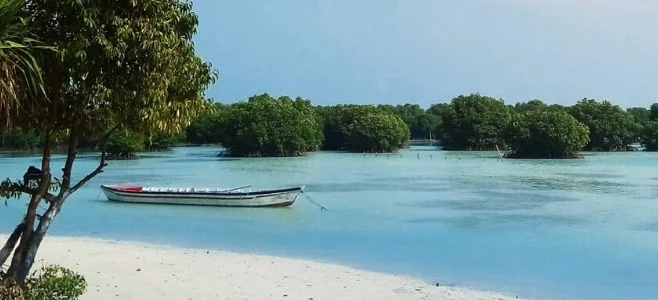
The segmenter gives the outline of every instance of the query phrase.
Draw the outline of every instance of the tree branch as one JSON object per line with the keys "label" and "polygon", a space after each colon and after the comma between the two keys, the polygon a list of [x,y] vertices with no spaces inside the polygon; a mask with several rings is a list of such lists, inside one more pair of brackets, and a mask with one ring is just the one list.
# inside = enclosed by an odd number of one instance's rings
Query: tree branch
{"label": "tree branch", "polygon": [[96,176],[97,175],[103,172],[103,168],[108,165],[105,163],[106,153],[106,142],[109,138],[112,133],[121,125],[117,123],[111,130],[106,133],[101,142],[101,156],[99,164],[97,168],[86,176],[72,187],[69,191],[69,194],[74,192]]}
{"label": "tree branch", "polygon": [[73,166],[73,163],[75,159],[77,154],[76,150],[78,142],[78,130],[76,124],[70,127],[70,132],[68,144],[67,156],[64,168],[62,169],[63,173],[61,189],[60,194],[67,190],[70,186],[71,178],[71,174]]}
{"label": "tree branch", "polygon": [[[33,196],[37,193],[37,190],[35,189],[30,188],[24,185],[19,185],[17,184],[11,188],[15,190]],[[55,196],[51,193],[45,192],[42,196],[43,199],[50,203],[50,202],[54,201]]]}

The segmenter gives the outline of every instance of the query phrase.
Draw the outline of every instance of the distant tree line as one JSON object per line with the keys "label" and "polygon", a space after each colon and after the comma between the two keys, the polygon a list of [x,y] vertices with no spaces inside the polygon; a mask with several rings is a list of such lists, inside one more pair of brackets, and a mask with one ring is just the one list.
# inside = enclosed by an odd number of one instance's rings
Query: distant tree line
{"label": "distant tree line", "polygon": [[[316,118],[312,128],[318,124],[322,129],[320,149],[359,152],[390,152],[407,146],[409,139],[437,138],[444,149],[453,150],[492,150],[498,148],[506,150],[507,157],[532,158],[577,158],[580,151],[631,151],[629,145],[639,143],[651,151],[658,149],[658,103],[648,108],[636,107],[625,110],[610,102],[584,98],[571,106],[549,105],[539,100],[534,100],[508,105],[503,100],[477,94],[456,96],[450,103],[435,104],[425,110],[414,104],[396,105],[352,105],[314,106],[314,113],[298,114],[306,118]],[[245,115],[234,120],[231,126],[223,125],[222,121],[235,114],[235,107],[246,104],[229,105],[218,105],[220,111],[200,117],[187,128],[187,141],[196,144],[216,143],[223,144],[232,155],[298,155],[312,149],[316,144],[311,143],[311,147],[295,147],[296,152],[284,151],[236,151],[235,140],[245,139],[246,131],[251,139],[279,136],[266,126],[259,126],[261,132],[242,130],[237,120],[247,120]],[[271,121],[287,118],[271,109],[266,113],[261,110],[255,118],[265,118]],[[256,98],[265,101],[277,101],[266,94],[250,98],[248,104]],[[291,133],[300,131],[292,127],[276,127]],[[259,146],[254,149],[266,149]]]}
{"label": "distant tree line", "polygon": [[506,106],[502,100],[474,94],[454,98],[449,104],[439,104],[430,108],[428,112],[438,114],[440,122],[436,133],[445,149],[457,150],[490,150],[497,146],[509,149],[508,157],[551,158],[565,158],[576,157],[579,151],[622,151],[631,150],[629,145],[640,142],[647,150],[654,151],[658,148],[656,143],[658,132],[656,122],[658,122],[658,104],[653,104],[650,108],[634,107],[626,110],[608,101],[597,101],[593,99],[582,99],[572,106],[548,105],[538,99]]}
{"label": "distant tree line", "polygon": [[[577,158],[580,151],[628,151],[631,144],[638,143],[650,151],[658,151],[658,102],[648,108],[634,107],[625,110],[610,102],[584,98],[571,106],[549,105],[537,99],[508,105],[503,100],[477,94],[459,95],[447,103],[437,103],[424,110],[417,104],[391,105],[355,105],[313,106],[310,100],[298,97],[294,99],[286,96],[275,98],[266,93],[229,105],[217,103],[187,126],[183,135],[175,136],[157,133],[150,135],[136,134],[125,131],[108,141],[110,158],[132,158],[132,152],[167,149],[176,143],[203,144],[222,144],[228,156],[296,156],[319,149],[355,152],[391,152],[406,147],[410,139],[436,138],[445,150],[505,150],[507,157],[547,158]],[[30,149],[39,147],[39,133],[14,128],[1,132],[0,148]],[[94,148],[94,138],[80,143]]]}
{"label": "distant tree line", "polygon": [[[173,145],[186,143],[186,138],[184,134],[172,134],[159,131],[152,133],[138,133],[137,131],[129,129],[116,130],[106,141],[106,147],[107,159],[130,159],[137,158],[136,153],[147,151],[158,151],[169,150]],[[0,130],[0,149],[6,150],[29,151],[41,149],[43,141],[43,135],[35,130],[28,130],[17,127],[12,127],[5,130]],[[100,134],[81,137],[78,143],[80,149],[87,150],[95,150],[99,148],[102,137]],[[63,150],[66,146],[66,139],[63,137],[56,136],[51,138],[51,142],[55,149]]]}
{"label": "distant tree line", "polygon": [[328,150],[340,150],[358,152],[389,152],[405,147],[409,139],[409,130],[405,122],[397,115],[387,110],[370,105],[341,105],[325,107],[313,107],[310,101],[299,97],[294,100],[286,96],[275,98],[267,94],[252,96],[247,101],[228,105],[216,105],[213,111],[200,117],[186,128],[187,141],[193,144],[203,144],[218,143],[226,148],[226,155],[233,156],[299,156],[307,152],[321,149]]}

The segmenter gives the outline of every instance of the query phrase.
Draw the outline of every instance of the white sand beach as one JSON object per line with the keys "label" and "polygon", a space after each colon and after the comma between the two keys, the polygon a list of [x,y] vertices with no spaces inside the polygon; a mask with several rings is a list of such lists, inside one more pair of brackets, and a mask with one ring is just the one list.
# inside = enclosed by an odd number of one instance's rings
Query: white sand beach
{"label": "white sand beach", "polygon": [[438,286],[411,278],[363,271],[347,267],[304,260],[199,249],[188,249],[129,242],[121,242],[84,238],[55,237],[49,236],[44,241],[37,258],[35,269],[40,267],[45,263],[62,265],[84,275],[88,283],[88,289],[83,299],[141,299],[300,299],[304,300],[345,299],[498,299],[519,299],[515,297],[492,292],[461,288]]}

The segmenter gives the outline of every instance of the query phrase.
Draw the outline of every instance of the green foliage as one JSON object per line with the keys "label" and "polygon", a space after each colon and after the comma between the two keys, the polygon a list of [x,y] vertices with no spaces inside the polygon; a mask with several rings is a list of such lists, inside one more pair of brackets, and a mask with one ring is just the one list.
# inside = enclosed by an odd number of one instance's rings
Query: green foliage
{"label": "green foliage", "polygon": [[427,112],[421,108],[416,104],[406,104],[397,106],[387,105],[379,105],[378,108],[388,111],[398,116],[405,122],[409,129],[411,138],[414,139],[425,139],[429,138],[430,134],[435,132],[438,126],[439,120],[437,116]]}
{"label": "green foliage", "polygon": [[658,120],[656,121],[651,121],[646,124],[643,129],[641,136],[641,143],[645,146],[647,151],[658,151]]}
{"label": "green foliage", "polygon": [[322,134],[318,120],[309,100],[298,98],[294,100],[285,96],[276,99],[267,94],[252,96],[246,102],[242,102],[232,105],[226,115],[222,120],[220,142],[226,149],[227,155],[234,156],[298,156],[308,151],[318,150],[322,140]]}
{"label": "green foliage", "polygon": [[27,288],[30,300],[60,300],[77,299],[83,295],[87,287],[87,283],[83,276],[63,267],[54,265],[52,266],[43,267],[39,275],[28,280]]}
{"label": "green foliage", "polygon": [[409,129],[404,121],[399,117],[394,114],[382,111],[377,111],[373,112],[360,113],[346,128],[346,139],[345,150],[353,152],[391,152],[404,147],[408,144],[409,138]]}
{"label": "green foliage", "polygon": [[201,115],[191,122],[190,126],[186,127],[186,141],[192,144],[214,144],[219,143],[223,134],[225,119],[228,115],[228,108],[220,103],[215,103],[213,109]]}
{"label": "green foliage", "polygon": [[434,138],[438,139],[439,141],[443,141],[447,139],[444,129],[444,121],[446,117],[451,111],[451,107],[449,103],[440,103],[431,105],[427,112],[434,117],[436,121],[436,125],[432,133]]}
{"label": "green foliage", "polygon": [[546,110],[548,109],[548,105],[547,105],[542,101],[537,99],[525,102],[520,102],[515,105],[514,108],[515,111],[520,113],[532,111],[541,111]]}
{"label": "green foliage", "polygon": [[20,128],[11,128],[6,131],[0,132],[0,148],[4,149],[23,150],[33,150],[39,145],[40,141],[40,137],[32,130],[24,130]]}
{"label": "green foliage", "polygon": [[567,108],[558,104],[548,105],[542,101],[538,99],[534,99],[526,102],[520,102],[516,104],[513,108],[514,111],[519,113],[533,111],[545,111],[549,110],[553,111],[558,110],[566,111]]}
{"label": "green foliage", "polygon": [[70,300],[79,299],[84,293],[87,287],[87,283],[83,276],[63,267],[55,265],[44,266],[35,276],[28,279],[25,289],[23,289],[9,278],[0,283],[0,300]]}
{"label": "green foliage", "polygon": [[136,158],[136,153],[144,151],[145,147],[145,141],[143,136],[131,130],[124,129],[115,131],[109,138],[106,144],[107,159],[131,159]]}
{"label": "green foliage", "polygon": [[[32,196],[23,221],[25,229],[11,261],[12,278],[23,285],[31,268],[42,240],[68,196],[101,172],[105,165],[103,161],[78,182],[70,180],[78,148],[75,141],[88,137],[106,136],[108,128],[125,127],[126,136],[113,136],[110,152],[120,156],[143,149],[144,141],[137,142],[144,133],[163,131],[173,133],[178,132],[211,103],[205,96],[205,90],[217,77],[211,66],[195,54],[193,39],[199,21],[189,1],[172,0],[110,1],[48,0],[14,0],[2,0],[0,6],[0,112],[13,126],[29,130],[36,129],[43,137],[42,175],[38,192],[31,190],[24,191]],[[67,143],[67,155],[60,179],[52,176],[61,169],[50,167],[52,147],[63,140]],[[52,45],[55,51],[38,51],[31,44],[32,35],[47,45]],[[42,189],[52,182],[61,182],[58,193],[42,194]],[[41,204],[44,197],[47,201],[45,213]],[[136,132],[133,137],[128,130]]]}
{"label": "green foliage", "polygon": [[25,0],[1,0],[0,5],[0,116],[4,122],[0,126],[7,127],[15,114],[25,102],[30,101],[39,94],[43,94],[43,84],[41,74],[41,69],[35,57],[36,53],[42,50],[53,50],[48,47],[44,47],[42,43],[36,40],[29,22],[29,16],[23,9],[25,5]]}
{"label": "green foliage", "polygon": [[407,125],[401,118],[388,109],[369,105],[338,105],[327,107],[320,107],[316,108],[322,119],[324,137],[323,150],[344,150],[354,152],[389,152],[405,147],[408,143],[410,133]]}
{"label": "green foliage", "polygon": [[628,113],[633,116],[633,118],[635,125],[635,131],[633,135],[634,140],[641,141],[644,133],[645,127],[650,120],[650,112],[647,108],[639,107],[633,107],[626,109]]}
{"label": "green foliage", "polygon": [[[42,97],[33,105],[23,105],[17,115],[34,117],[29,120],[24,120],[23,124],[37,128],[48,128],[54,133],[75,127],[80,136],[102,136],[103,131],[118,124],[141,131],[178,131],[208,104],[203,95],[206,87],[216,79],[210,65],[204,62],[195,54],[192,40],[198,21],[197,16],[191,11],[191,3],[174,0],[157,1],[153,0],[112,2],[94,1],[61,0],[55,1],[28,1],[26,8],[33,16],[33,31],[46,43],[57,46],[58,52],[46,52],[38,58],[41,66],[49,72],[43,76],[48,100]],[[45,105],[49,100],[52,105]]]}
{"label": "green foliage", "polygon": [[652,121],[658,121],[658,103],[653,103],[650,107],[649,120]]}
{"label": "green foliage", "polygon": [[20,188],[21,184],[21,182],[15,182],[8,178],[0,182],[0,198],[8,199],[11,198],[18,198],[22,193]]}
{"label": "green foliage", "polygon": [[576,158],[579,152],[588,141],[588,129],[569,114],[562,110],[545,110],[533,109],[513,115],[511,122],[508,125],[505,134],[505,139],[511,150],[507,156],[514,158]]}
{"label": "green foliage", "polygon": [[503,143],[503,132],[510,120],[511,114],[509,107],[506,106],[502,100],[497,100],[493,98],[476,94],[472,94],[467,96],[461,95],[452,100],[449,107],[443,113],[441,124],[442,130],[442,144],[446,149],[459,150],[478,150],[493,149],[495,145]]}
{"label": "green foliage", "polygon": [[167,132],[162,131],[158,131],[150,135],[146,138],[144,138],[144,149],[151,151],[159,151],[170,150],[172,146],[181,140],[185,140],[178,135]]}
{"label": "green foliage", "polygon": [[327,150],[345,150],[347,138],[347,126],[351,124],[355,119],[359,110],[368,109],[375,109],[371,106],[364,106],[349,104],[351,105],[339,105],[324,107],[316,107],[316,111],[317,111],[322,123],[323,129],[324,140],[322,145],[322,149]]}
{"label": "green foliage", "polygon": [[639,124],[643,124],[649,121],[650,121],[650,112],[647,108],[641,107],[633,107],[627,109],[627,112],[632,115],[635,122]]}
{"label": "green foliage", "polygon": [[633,143],[637,138],[638,128],[632,115],[618,106],[614,105],[607,101],[598,102],[592,99],[583,99],[569,109],[570,114],[588,127],[590,134],[589,136],[590,140],[584,149],[595,151],[606,151],[625,150],[627,145]]}
{"label": "green foliage", "polygon": [[440,118],[445,115],[445,114],[449,109],[451,104],[447,103],[438,103],[432,105],[428,108],[427,112],[435,116]]}

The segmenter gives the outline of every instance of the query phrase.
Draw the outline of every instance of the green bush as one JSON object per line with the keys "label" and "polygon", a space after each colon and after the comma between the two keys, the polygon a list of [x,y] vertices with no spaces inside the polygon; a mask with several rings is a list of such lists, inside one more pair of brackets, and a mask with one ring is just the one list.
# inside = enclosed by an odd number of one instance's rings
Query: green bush
{"label": "green bush", "polygon": [[391,113],[383,111],[379,111],[371,113],[363,114],[356,117],[351,124],[347,126],[346,135],[346,141],[345,150],[353,152],[391,152],[405,147],[408,143],[410,134],[409,129],[405,122],[399,117]]}
{"label": "green bush", "polygon": [[589,141],[585,147],[586,150],[595,151],[626,151],[627,145],[631,144],[637,140],[638,126],[633,115],[620,107],[607,101],[598,102],[592,99],[583,99],[576,104],[569,108],[569,113],[575,118],[589,128]]}
{"label": "green bush", "polygon": [[323,149],[328,150],[343,150],[353,152],[391,152],[407,146],[410,135],[410,130],[404,120],[385,107],[377,107],[370,105],[354,105],[350,104],[316,108],[322,120],[324,140]]}
{"label": "green bush", "polygon": [[578,157],[578,152],[588,143],[588,128],[565,111],[559,110],[534,110],[514,115],[505,132],[505,139],[511,150],[506,157],[515,158],[574,158]]}
{"label": "green bush", "polygon": [[31,300],[52,300],[77,299],[85,293],[87,287],[87,283],[83,276],[61,266],[51,265],[42,268],[38,276],[29,279],[27,286],[27,290]]}
{"label": "green bush", "polygon": [[10,280],[6,280],[0,283],[0,300],[72,300],[80,298],[85,292],[87,287],[87,283],[83,276],[63,267],[55,265],[52,265],[43,267],[32,277],[27,280],[25,289],[20,288],[19,286]]}
{"label": "green bush", "polygon": [[274,156],[299,156],[308,151],[314,151],[318,149],[322,140],[322,133],[318,119],[309,101],[298,97],[294,100],[285,96],[274,98],[267,94],[250,97],[247,102],[240,102],[231,106],[223,120],[220,142],[227,150],[229,156],[257,157]]}
{"label": "green bush", "polygon": [[478,94],[472,94],[467,96],[461,95],[453,99],[450,104],[449,108],[444,111],[441,123],[442,137],[442,144],[445,149],[454,150],[483,150],[494,149],[495,145],[503,144],[503,133],[511,117],[511,109],[505,105],[503,100],[499,100],[486,96],[482,96]]}
{"label": "green bush", "polygon": [[106,145],[107,159],[132,159],[137,157],[136,153],[144,151],[145,143],[143,136],[130,130],[118,130],[112,134],[108,140]]}

